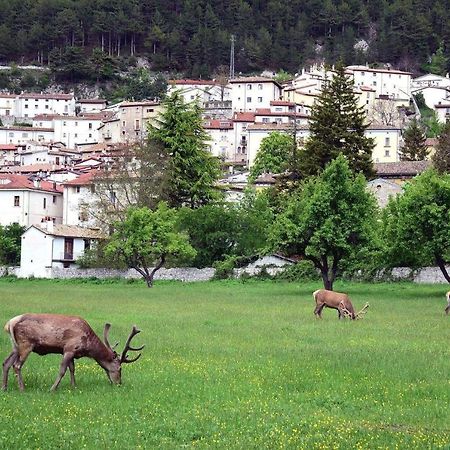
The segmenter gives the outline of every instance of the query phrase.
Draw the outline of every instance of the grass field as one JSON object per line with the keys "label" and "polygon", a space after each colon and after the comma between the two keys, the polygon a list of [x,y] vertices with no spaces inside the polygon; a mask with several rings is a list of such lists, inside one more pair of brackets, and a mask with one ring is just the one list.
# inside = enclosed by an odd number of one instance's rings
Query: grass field
{"label": "grass field", "polygon": [[[20,394],[11,372],[8,392],[0,392],[0,449],[50,449],[57,448],[138,449],[218,448],[223,449],[411,449],[450,448],[450,318],[444,315],[446,285],[382,284],[337,284],[335,288],[349,293],[357,310],[367,301],[372,305],[363,321],[338,321],[335,310],[324,310],[323,321],[314,319],[311,292],[321,286],[314,284],[263,282],[157,283],[152,290],[140,283],[128,284],[119,282],[107,284],[0,279],[0,326],[11,317],[26,312],[54,312],[82,315],[101,336],[105,321],[111,321],[110,341],[123,343],[134,322],[142,330],[134,345],[146,343],[142,358],[136,363],[124,366],[122,373],[123,386],[110,386],[103,371],[93,360],[81,359],[76,362],[77,389],[70,389],[68,373],[56,393],[48,392],[58,373],[60,356],[30,356],[23,370],[26,391]],[[9,337],[3,331],[0,336],[0,358],[4,359],[10,351]]]}

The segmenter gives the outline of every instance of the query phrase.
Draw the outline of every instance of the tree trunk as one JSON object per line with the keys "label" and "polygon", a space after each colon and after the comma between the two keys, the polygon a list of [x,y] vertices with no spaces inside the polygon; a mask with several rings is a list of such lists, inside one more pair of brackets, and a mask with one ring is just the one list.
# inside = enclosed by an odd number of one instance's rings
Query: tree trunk
{"label": "tree trunk", "polygon": [[436,262],[438,265],[444,277],[449,284],[450,282],[450,275],[449,275],[445,266],[445,262],[441,256],[436,256]]}

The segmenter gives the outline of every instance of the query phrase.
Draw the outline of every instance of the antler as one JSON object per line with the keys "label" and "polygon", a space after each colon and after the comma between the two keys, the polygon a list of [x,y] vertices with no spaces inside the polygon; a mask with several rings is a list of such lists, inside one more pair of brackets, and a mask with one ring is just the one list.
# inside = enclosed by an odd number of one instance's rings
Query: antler
{"label": "antler", "polygon": [[352,313],[344,306],[344,302],[342,300],[339,304],[339,306],[341,313],[344,317],[347,317],[352,318]]}
{"label": "antler", "polygon": [[142,350],[145,346],[146,345],[139,346],[141,347],[134,348],[130,346],[130,343],[134,336],[141,332],[140,331],[139,328],[138,330],[134,324],[131,332],[125,344],[125,347],[122,353],[121,358],[121,363],[131,363],[136,361],[141,355],[141,353],[137,355],[137,357],[130,359],[127,358],[127,352],[130,351],[138,351]]}
{"label": "antler", "polygon": [[118,342],[113,346],[110,345],[108,339],[109,332],[111,325],[110,323],[106,323],[104,327],[104,342],[107,347],[113,351],[117,347],[118,343]]}
{"label": "antler", "polygon": [[366,313],[368,308],[370,307],[369,303],[366,303],[362,309],[356,314],[355,318],[358,319],[362,319]]}

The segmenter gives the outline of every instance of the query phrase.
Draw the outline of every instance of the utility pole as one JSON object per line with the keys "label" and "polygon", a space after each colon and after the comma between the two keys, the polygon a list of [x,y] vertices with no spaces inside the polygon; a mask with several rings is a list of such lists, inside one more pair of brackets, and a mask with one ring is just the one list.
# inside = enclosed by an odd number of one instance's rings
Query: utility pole
{"label": "utility pole", "polygon": [[233,79],[235,76],[235,68],[234,64],[235,54],[235,35],[231,35],[231,43],[230,58],[230,62],[229,79]]}

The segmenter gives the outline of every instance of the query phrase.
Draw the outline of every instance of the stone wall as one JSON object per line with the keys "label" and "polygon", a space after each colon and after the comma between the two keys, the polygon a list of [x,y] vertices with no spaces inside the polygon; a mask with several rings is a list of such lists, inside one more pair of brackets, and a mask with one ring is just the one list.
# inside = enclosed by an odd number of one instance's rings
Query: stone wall
{"label": "stone wall", "polygon": [[[132,278],[141,278],[140,274],[133,269],[123,271],[110,269],[74,269],[54,268],[49,270],[49,278],[67,279],[74,278],[123,278],[127,279]],[[391,271],[389,277],[385,277],[396,281],[408,280],[418,283],[447,283],[439,268],[435,267],[428,267],[413,271],[408,268],[396,268]],[[189,282],[194,281],[207,281],[212,279],[216,270],[212,268],[199,269],[195,268],[175,268],[165,269],[163,268],[156,272],[155,280],[176,280]],[[8,267],[0,266],[0,277],[9,275],[20,276],[20,267]],[[239,277],[244,271],[250,275],[257,275],[261,269],[260,267],[249,267],[235,270],[235,276]],[[266,269],[269,274],[273,275],[283,269],[279,267],[269,267]],[[446,268],[450,271],[450,267]]]}

